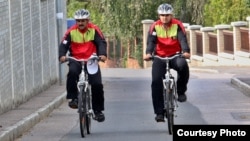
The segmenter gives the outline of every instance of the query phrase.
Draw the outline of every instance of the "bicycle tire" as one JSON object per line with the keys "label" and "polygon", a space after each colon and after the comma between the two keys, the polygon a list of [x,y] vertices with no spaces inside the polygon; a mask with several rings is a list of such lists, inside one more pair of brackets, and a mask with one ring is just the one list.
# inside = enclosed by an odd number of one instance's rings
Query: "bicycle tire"
{"label": "bicycle tire", "polygon": [[87,115],[86,102],[86,98],[84,92],[84,86],[80,86],[79,88],[78,103],[79,120],[80,126],[81,137],[84,138],[86,136],[87,132],[87,118],[88,120]]}
{"label": "bicycle tire", "polygon": [[[86,93],[85,91],[86,95],[86,100],[87,104],[86,102],[87,110],[92,109],[91,106],[92,106],[91,103],[91,92],[90,87],[88,87]],[[87,119],[86,122],[87,134],[90,134],[91,132],[91,115],[92,117],[91,112],[90,114],[88,110],[87,114],[88,112],[86,119]]]}
{"label": "bicycle tire", "polygon": [[168,124],[168,130],[170,135],[174,134],[173,133],[174,117],[174,101],[175,83],[176,82],[172,81],[173,83],[173,85],[171,89],[170,84],[167,85],[166,94],[167,105],[166,106],[166,116]]}

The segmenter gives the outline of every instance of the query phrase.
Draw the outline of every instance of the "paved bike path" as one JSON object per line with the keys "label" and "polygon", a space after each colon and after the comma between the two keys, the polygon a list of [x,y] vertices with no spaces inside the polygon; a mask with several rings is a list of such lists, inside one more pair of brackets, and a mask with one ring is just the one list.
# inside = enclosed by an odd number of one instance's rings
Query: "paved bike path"
{"label": "paved bike path", "polygon": [[[65,92],[65,84],[59,85],[60,84],[55,84],[45,91],[35,96],[25,103],[21,105],[15,109],[0,115],[0,141],[13,141],[31,128],[40,121],[48,116],[53,110],[57,108],[66,100],[65,97],[66,93]],[[226,73],[235,74],[232,78],[232,84],[235,84],[236,87],[242,90],[245,94],[249,94],[248,91],[250,90],[249,85],[250,75],[249,71],[249,67],[202,67],[197,68],[190,68],[191,72],[194,71],[199,71],[219,73],[221,72]],[[127,71],[130,73],[123,73],[132,77],[137,75],[138,71],[136,69],[132,69],[112,68],[104,68],[103,71],[103,77],[117,76],[121,75],[120,71]],[[139,72],[147,73],[147,75],[151,75],[150,72],[150,68],[147,68],[147,71],[143,71]]]}

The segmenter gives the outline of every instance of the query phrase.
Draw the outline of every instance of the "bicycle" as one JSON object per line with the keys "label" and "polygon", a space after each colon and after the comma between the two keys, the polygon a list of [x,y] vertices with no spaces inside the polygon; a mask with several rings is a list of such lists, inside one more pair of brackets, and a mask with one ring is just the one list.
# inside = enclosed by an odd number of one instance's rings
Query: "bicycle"
{"label": "bicycle", "polygon": [[170,66],[169,65],[170,60],[171,60],[177,57],[181,57],[182,55],[178,53],[178,54],[175,55],[170,57],[167,57],[153,56],[153,58],[158,58],[166,62],[166,71],[165,76],[163,79],[163,89],[164,107],[164,117],[166,117],[168,122],[168,128],[169,134],[173,134],[174,117],[175,117],[174,113],[176,110],[178,106],[177,99],[177,88],[176,84],[175,77],[172,75]]}
{"label": "bicycle", "polygon": [[[86,59],[77,59],[73,57],[70,56],[66,57],[66,60],[74,60],[80,62],[82,66],[82,70],[79,76],[79,80],[77,84],[78,92],[78,107],[79,119],[81,136],[83,139],[86,135],[91,133],[91,121],[92,117],[94,120],[95,116],[92,107],[92,98],[91,85],[89,84],[88,75],[87,69],[85,68],[87,63],[96,63],[93,61],[99,61],[99,57],[95,55],[92,55],[90,58]],[[97,67],[95,71],[97,71],[98,68]],[[92,73],[94,73],[93,71]]]}

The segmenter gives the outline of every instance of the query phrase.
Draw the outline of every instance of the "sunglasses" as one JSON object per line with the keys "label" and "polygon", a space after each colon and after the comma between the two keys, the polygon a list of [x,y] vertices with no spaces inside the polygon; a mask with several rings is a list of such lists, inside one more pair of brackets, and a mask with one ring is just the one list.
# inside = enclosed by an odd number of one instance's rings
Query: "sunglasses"
{"label": "sunglasses", "polygon": [[79,20],[76,20],[76,22],[85,22],[89,20],[87,19],[83,19]]}
{"label": "sunglasses", "polygon": [[163,16],[167,17],[171,15],[172,14],[160,14],[160,16],[165,17]]}

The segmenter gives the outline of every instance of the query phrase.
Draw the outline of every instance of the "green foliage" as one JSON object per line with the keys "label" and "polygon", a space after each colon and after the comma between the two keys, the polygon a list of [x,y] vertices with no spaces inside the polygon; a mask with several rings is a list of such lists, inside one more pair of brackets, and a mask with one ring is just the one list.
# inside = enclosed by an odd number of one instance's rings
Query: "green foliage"
{"label": "green foliage", "polygon": [[245,20],[250,12],[250,0],[67,0],[68,5],[67,9],[67,13],[68,17],[72,17],[74,13],[77,9],[84,8],[88,9],[91,13],[91,20],[101,28],[106,35],[114,36],[118,38],[129,38],[131,39],[135,37],[141,36],[142,32],[142,27],[141,20],[148,19],[157,20],[158,16],[156,12],[158,6],[163,3],[170,3],[174,7],[175,17],[179,19],[184,22],[192,24],[200,24],[204,26],[212,26],[218,24],[227,24],[233,21]]}
{"label": "green foliage", "polygon": [[68,0],[67,11],[67,16],[68,18],[72,18],[76,10],[77,11],[79,9],[85,8],[87,4],[86,2],[80,2],[76,0],[70,0],[69,2]]}
{"label": "green foliage", "polygon": [[[91,21],[99,26],[105,35],[106,36],[114,37],[117,39],[121,39],[125,41],[132,41],[136,38],[142,38],[142,25],[141,21],[147,19],[158,20],[157,8],[160,4],[165,3],[171,4],[174,8],[175,17],[186,23],[192,24],[196,24],[204,26],[213,26],[217,24],[229,24],[233,21],[245,21],[250,12],[250,0],[67,0],[68,7],[67,8],[67,14],[68,18],[71,18],[76,10],[83,8],[85,8],[89,10],[91,14]],[[142,45],[137,45],[131,44],[131,47],[128,46],[127,42],[124,43],[120,43],[122,44],[116,48],[122,47],[121,46],[128,50],[132,50],[132,52],[125,55],[125,57],[130,57],[130,55],[139,59],[141,57],[136,57],[143,54],[142,50]]]}
{"label": "green foliage", "polygon": [[[133,42],[135,37],[142,38],[142,25],[141,21],[147,19],[158,20],[157,10],[158,6],[163,3],[167,3],[171,4],[174,8],[175,14],[176,17],[180,17],[184,18],[189,16],[187,16],[186,4],[188,0],[67,0],[68,5],[67,10],[68,18],[72,17],[74,13],[77,9],[84,8],[88,9],[91,14],[91,21],[99,26],[105,35],[106,36],[114,37],[117,39],[122,39],[129,42],[129,40]],[[124,51],[126,49],[132,51],[124,56],[128,57],[132,56],[136,58],[140,61],[140,64],[142,64],[142,57],[143,51],[141,43],[137,43],[140,45],[129,44],[131,45],[129,47],[126,41],[121,46],[125,47]],[[112,55],[111,51],[109,55]]]}
{"label": "green foliage", "polygon": [[136,61],[137,59],[139,64],[142,68],[143,66],[143,57],[142,59],[143,55],[143,51],[142,53],[143,47],[142,43],[140,43],[140,44],[136,46],[136,51],[135,49],[134,55],[136,59]]}
{"label": "green foliage", "polygon": [[246,1],[246,5],[249,9],[250,7],[250,0],[245,0]]}
{"label": "green foliage", "polygon": [[213,26],[217,24],[229,24],[233,21],[245,21],[247,16],[249,15],[250,9],[248,5],[249,1],[250,0],[210,0],[210,2],[205,5],[204,18],[205,16],[205,26]]}

